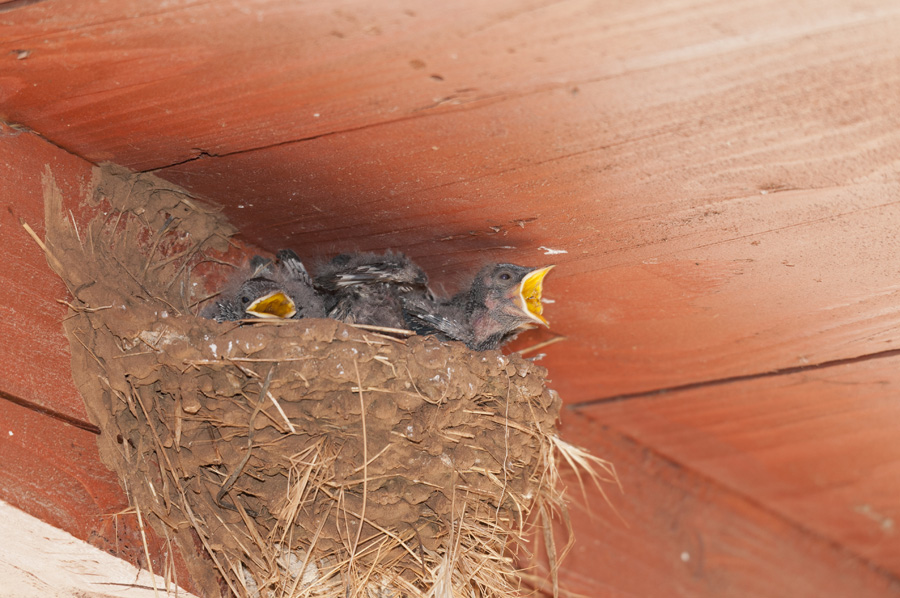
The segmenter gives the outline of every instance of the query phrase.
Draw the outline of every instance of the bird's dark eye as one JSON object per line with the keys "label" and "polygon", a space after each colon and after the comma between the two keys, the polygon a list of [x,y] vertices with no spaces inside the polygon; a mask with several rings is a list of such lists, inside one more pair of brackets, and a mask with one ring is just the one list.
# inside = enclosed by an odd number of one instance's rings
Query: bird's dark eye
{"label": "bird's dark eye", "polygon": [[511,277],[511,275],[507,273],[503,273],[498,277],[502,280],[509,280]]}
{"label": "bird's dark eye", "polygon": [[245,295],[240,298],[242,304],[247,304],[250,302],[250,298],[249,297]]}

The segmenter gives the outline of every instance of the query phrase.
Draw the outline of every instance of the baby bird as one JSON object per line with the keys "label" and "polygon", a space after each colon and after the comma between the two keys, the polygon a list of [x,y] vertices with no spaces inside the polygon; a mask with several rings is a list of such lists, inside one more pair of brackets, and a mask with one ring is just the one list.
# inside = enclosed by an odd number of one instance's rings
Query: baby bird
{"label": "baby bird", "polygon": [[319,271],[314,284],[322,293],[325,299],[328,316],[343,322],[395,328],[406,328],[406,320],[403,313],[404,302],[410,297],[433,298],[427,286],[427,277],[423,270],[410,259],[401,253],[388,252],[383,255],[367,252],[338,255]]}
{"label": "baby bird", "polygon": [[404,303],[404,312],[408,325],[419,334],[432,334],[443,340],[456,340],[464,342],[470,349],[480,351],[498,348],[534,323],[549,325],[543,314],[541,299],[543,278],[554,266],[532,269],[512,264],[494,264],[485,267],[477,274],[469,288],[448,300],[439,301],[408,297]]}
{"label": "baby bird", "polygon": [[325,316],[324,303],[313,288],[310,277],[296,253],[288,249],[278,251],[276,262],[257,256],[251,257],[249,269],[242,272],[221,291],[219,299],[201,311],[201,316],[221,322],[252,318],[317,318]]}

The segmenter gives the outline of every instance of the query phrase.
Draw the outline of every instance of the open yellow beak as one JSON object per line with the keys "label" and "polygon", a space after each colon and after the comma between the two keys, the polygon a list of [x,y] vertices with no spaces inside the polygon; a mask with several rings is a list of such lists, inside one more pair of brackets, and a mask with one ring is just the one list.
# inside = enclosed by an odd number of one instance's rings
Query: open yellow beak
{"label": "open yellow beak", "polygon": [[549,327],[548,321],[542,316],[543,308],[541,301],[542,291],[542,281],[546,275],[554,266],[552,265],[547,267],[535,270],[526,275],[520,284],[519,291],[524,309],[529,316],[536,321],[544,325]]}
{"label": "open yellow beak", "polygon": [[284,293],[280,291],[274,291],[255,300],[244,310],[248,313],[259,318],[278,318],[285,319],[290,318],[296,314],[296,307],[294,301]]}

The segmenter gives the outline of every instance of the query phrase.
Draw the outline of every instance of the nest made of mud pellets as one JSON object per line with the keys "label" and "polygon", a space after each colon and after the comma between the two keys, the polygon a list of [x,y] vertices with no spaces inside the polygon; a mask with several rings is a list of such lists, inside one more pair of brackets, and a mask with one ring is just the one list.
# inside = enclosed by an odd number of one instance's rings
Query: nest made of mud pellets
{"label": "nest made of mud pellets", "polygon": [[149,519],[158,533],[177,540],[196,584],[208,595],[267,596],[500,596],[516,591],[521,584],[510,551],[525,538],[530,511],[564,509],[554,464],[559,397],[544,385],[544,369],[516,355],[470,351],[459,343],[441,343],[430,337],[394,338],[329,320],[265,321],[247,327],[196,318],[198,297],[205,291],[199,271],[215,263],[234,231],[218,213],[197,203],[184,191],[157,178],[110,166],[96,169],[89,205],[96,215],[81,231],[63,215],[61,194],[48,174],[45,183],[48,260],[73,293],[72,314],[65,324],[72,350],[73,374],[95,424],[102,430],[99,442],[102,460],[118,473],[133,505]]}

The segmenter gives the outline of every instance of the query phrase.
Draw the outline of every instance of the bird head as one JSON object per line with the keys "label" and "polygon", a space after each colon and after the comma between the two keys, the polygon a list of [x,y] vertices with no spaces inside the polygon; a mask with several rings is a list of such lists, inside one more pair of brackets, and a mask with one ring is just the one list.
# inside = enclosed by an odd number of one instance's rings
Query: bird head
{"label": "bird head", "polygon": [[549,322],[542,316],[543,308],[541,301],[543,279],[554,266],[533,269],[511,264],[497,264],[483,269],[476,278],[472,287],[472,300],[485,306],[495,317],[507,320],[517,320],[521,326],[533,321],[549,327]]}

